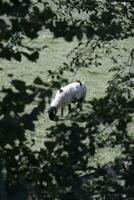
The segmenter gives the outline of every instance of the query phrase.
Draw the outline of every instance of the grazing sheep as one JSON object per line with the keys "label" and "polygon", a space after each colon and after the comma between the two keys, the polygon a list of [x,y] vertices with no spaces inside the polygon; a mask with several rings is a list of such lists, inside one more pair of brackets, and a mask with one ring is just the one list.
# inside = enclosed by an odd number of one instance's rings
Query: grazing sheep
{"label": "grazing sheep", "polygon": [[71,112],[71,103],[79,102],[78,103],[78,108],[82,109],[82,102],[84,101],[86,94],[87,89],[84,83],[80,81],[75,81],[77,82],[71,83],[63,87],[59,90],[57,92],[55,97],[51,103],[50,108],[48,110],[48,115],[50,119],[50,120],[54,120],[57,112],[60,107],[61,109],[61,113],[63,116],[63,108],[68,105],[69,113]]}

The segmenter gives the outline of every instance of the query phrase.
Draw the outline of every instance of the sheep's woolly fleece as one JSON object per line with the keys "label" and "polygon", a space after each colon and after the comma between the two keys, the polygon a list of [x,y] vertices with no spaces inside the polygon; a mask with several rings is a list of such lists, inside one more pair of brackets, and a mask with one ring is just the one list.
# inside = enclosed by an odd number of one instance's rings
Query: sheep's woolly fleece
{"label": "sheep's woolly fleece", "polygon": [[82,99],[84,100],[86,95],[86,91],[87,89],[84,83],[82,82],[83,83],[78,82],[74,82],[69,84],[64,87],[63,87],[59,90],[57,92],[55,97],[51,103],[51,107],[55,107],[58,111],[58,109],[68,105],[75,100],[79,100]]}

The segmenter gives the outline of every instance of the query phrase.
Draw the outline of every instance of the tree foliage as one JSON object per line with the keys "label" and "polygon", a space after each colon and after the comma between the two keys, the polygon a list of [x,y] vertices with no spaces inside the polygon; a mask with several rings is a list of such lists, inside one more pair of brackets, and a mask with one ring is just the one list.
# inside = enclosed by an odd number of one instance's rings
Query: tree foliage
{"label": "tree foliage", "polygon": [[[123,38],[133,36],[134,32],[133,26],[134,16],[134,6],[133,1],[110,1],[106,0],[102,1],[70,1],[59,1],[55,0],[54,2],[56,7],[54,10],[50,5],[49,2],[41,0],[33,1],[32,0],[24,1],[16,0],[6,1],[2,0],[0,3],[1,10],[0,13],[0,37],[1,35],[0,44],[0,57],[5,58],[10,60],[12,57],[21,62],[22,55],[33,61],[38,60],[40,48],[32,48],[23,44],[24,38],[34,39],[38,37],[38,33],[43,27],[49,29],[54,33],[54,37],[64,37],[67,41],[71,41],[75,35],[80,41],[82,39],[84,34],[86,34],[87,38],[93,38],[96,36],[103,41],[107,40]],[[80,15],[84,13],[86,17],[83,19]]]}
{"label": "tree foliage", "polygon": [[53,19],[54,14],[49,6],[50,5],[46,2],[38,1],[35,2],[30,0],[19,1],[21,0],[13,1],[15,0],[7,1],[3,1],[0,1],[0,5],[1,9],[0,14],[0,30],[1,28],[0,35],[0,57],[5,58],[9,60],[12,58],[17,59],[15,60],[21,61],[22,55],[26,57],[30,60],[32,61],[36,61],[38,59],[39,55],[40,48],[33,48],[29,46],[25,45],[23,41],[27,38],[34,39],[38,37],[38,33],[47,22],[49,19]]}
{"label": "tree foliage", "polygon": [[[80,68],[94,65],[97,66],[101,65],[101,49],[105,49],[105,53],[110,54],[111,48],[110,44],[113,39],[123,39],[129,37],[133,37],[134,29],[134,5],[133,1],[111,1],[107,0],[101,1],[89,1],[85,0],[81,1],[71,0],[54,1],[56,6],[53,10],[49,3],[42,0],[36,1],[3,1],[0,1],[0,56],[9,60],[13,58],[21,62],[22,56],[26,56],[29,60],[34,61],[38,60],[40,48],[34,48],[23,43],[26,38],[33,40],[38,37],[39,32],[42,28],[46,28],[53,32],[54,37],[64,37],[67,41],[71,41],[75,35],[80,43],[68,56],[72,57],[70,63],[64,63],[55,71],[49,70],[48,74],[51,78],[51,83],[45,83],[38,76],[34,81],[32,85],[27,85],[24,81],[16,80],[12,80],[11,87],[2,89],[0,93],[4,96],[0,101],[0,158],[1,180],[3,180],[7,193],[11,196],[20,188],[25,189],[26,199],[30,198],[35,199],[75,199],[80,200],[85,199],[110,199],[128,199],[134,197],[133,191],[134,185],[133,178],[134,156],[133,152],[134,148],[134,139],[127,126],[133,122],[134,96],[134,73],[133,69],[134,65],[134,50],[131,51],[128,62],[119,64],[115,57],[111,57],[115,66],[111,68],[114,77],[108,83],[108,88],[104,97],[87,102],[87,109],[79,114],[72,117],[68,125],[61,121],[44,130],[45,137],[43,147],[35,151],[32,147],[35,141],[32,139],[29,144],[28,137],[29,132],[35,133],[35,123],[39,120],[40,114],[46,112],[46,104],[50,101],[52,94],[50,87],[58,87],[62,84],[69,81],[63,77],[65,72],[74,72]],[[90,163],[90,159],[97,154],[95,153],[106,146],[113,148],[119,146],[121,150],[120,157],[111,162],[101,166],[99,165],[94,166]],[[87,42],[83,44],[82,37],[87,36]],[[85,16],[83,20],[81,13]]]}

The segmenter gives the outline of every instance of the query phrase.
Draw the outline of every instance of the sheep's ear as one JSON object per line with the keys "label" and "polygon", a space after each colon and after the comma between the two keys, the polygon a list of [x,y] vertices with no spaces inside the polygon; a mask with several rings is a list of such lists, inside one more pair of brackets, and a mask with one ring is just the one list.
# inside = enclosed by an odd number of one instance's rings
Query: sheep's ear
{"label": "sheep's ear", "polygon": [[78,82],[82,87],[82,82],[80,80],[76,80],[76,82]]}
{"label": "sheep's ear", "polygon": [[64,91],[61,89],[60,90],[59,89],[60,93]]}

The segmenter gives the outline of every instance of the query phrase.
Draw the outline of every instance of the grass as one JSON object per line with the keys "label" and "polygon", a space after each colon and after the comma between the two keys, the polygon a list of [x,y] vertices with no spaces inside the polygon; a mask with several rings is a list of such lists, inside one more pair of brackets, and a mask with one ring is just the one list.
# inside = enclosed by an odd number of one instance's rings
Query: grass
{"label": "grass", "polygon": [[[52,34],[48,31],[42,31],[37,41],[28,41],[32,46],[35,45],[46,45],[47,47],[41,51],[39,60],[35,63],[31,62],[24,58],[23,57],[22,62],[18,62],[14,60],[10,61],[2,60],[0,62],[0,90],[3,87],[11,87],[11,80],[16,79],[22,80],[26,82],[26,84],[32,84],[34,79],[39,76],[44,82],[49,82],[49,78],[47,75],[47,70],[51,69],[54,70],[61,66],[63,62],[68,62],[67,55],[78,43],[78,40],[75,38],[72,43],[67,42],[62,38],[54,39]],[[105,95],[105,91],[107,87],[107,82],[112,76],[107,72],[113,64],[112,63],[110,58],[111,54],[105,56],[101,59],[102,64],[103,65],[97,68],[93,66],[86,68],[82,69],[82,68],[75,73],[65,73],[64,76],[68,78],[70,82],[79,79],[85,82],[88,88],[86,101],[92,100],[95,98],[99,98]],[[46,112],[41,115],[35,126],[36,126],[34,133],[28,135],[30,141],[33,137],[36,141],[33,148],[38,149],[43,146],[45,138],[45,133],[48,128],[56,123],[49,120]],[[117,41],[119,42],[115,44],[120,48],[120,51],[115,49],[112,53],[113,57],[115,54],[119,62],[126,61],[130,51],[133,47],[132,38],[121,41]],[[103,164],[111,160],[118,155],[119,157],[120,152],[119,148],[115,149],[111,149],[105,148],[107,149],[103,149],[98,153],[97,151],[96,157],[92,159],[93,164],[98,162]],[[127,49],[124,53],[121,48],[123,46]],[[64,122],[70,124],[70,121],[65,119]],[[134,130],[134,127],[131,123],[131,130]],[[48,103],[47,108],[50,107]],[[86,108],[86,105],[83,106]],[[119,55],[118,57],[117,51]]]}

